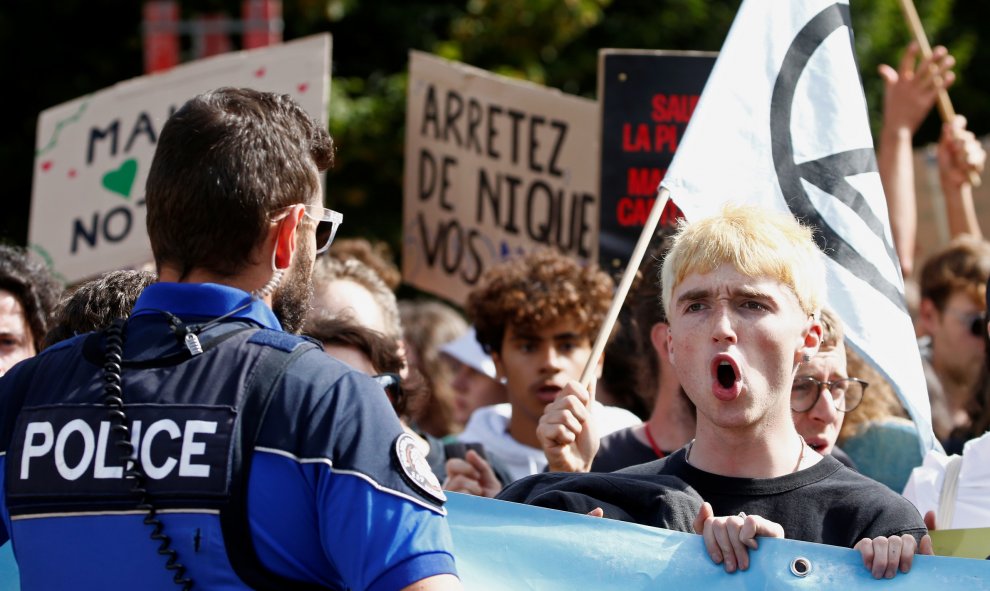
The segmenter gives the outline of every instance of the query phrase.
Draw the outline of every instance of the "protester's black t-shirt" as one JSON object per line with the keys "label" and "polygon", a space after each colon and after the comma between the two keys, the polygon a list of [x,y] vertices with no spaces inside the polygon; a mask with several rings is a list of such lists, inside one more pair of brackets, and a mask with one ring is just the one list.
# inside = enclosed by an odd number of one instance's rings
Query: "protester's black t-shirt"
{"label": "protester's black t-shirt", "polygon": [[606,518],[692,533],[692,524],[702,505],[702,498],[680,479],[673,476],[653,475],[648,478],[618,473],[542,473],[525,477],[514,482],[500,492],[497,499],[583,514],[600,507]]}
{"label": "protester's black t-shirt", "polygon": [[833,446],[830,455],[847,467],[859,473],[858,467],[849,455],[837,446]]}
{"label": "protester's black t-shirt", "polygon": [[593,461],[590,472],[610,472],[638,464],[649,462],[658,459],[656,454],[650,446],[642,443],[632,432],[638,427],[630,427],[615,432],[604,437],[600,441],[600,448]]}
{"label": "protester's black t-shirt", "polygon": [[918,541],[927,531],[918,510],[908,501],[885,486],[845,467],[832,457],[826,456],[814,466],[789,475],[766,479],[737,478],[715,475],[698,469],[687,463],[683,449],[664,459],[624,469],[615,474],[625,476],[637,476],[648,479],[661,475],[677,476],[700,494],[702,498],[711,503],[716,516],[734,515],[742,512],[761,516],[782,525],[786,538],[852,548],[860,539],[911,533]]}
{"label": "protester's black t-shirt", "polygon": [[724,477],[699,470],[686,463],[684,448],[664,458],[611,473],[572,474],[544,473],[521,479],[503,490],[498,499],[587,514],[595,506],[604,508],[605,517],[693,533],[690,516],[697,514],[696,494],[713,505],[715,516],[733,515],[743,512],[764,517],[781,524],[786,538],[852,548],[861,538],[908,534],[919,540],[926,532],[921,516],[911,503],[885,486],[845,467],[832,457],[826,456],[818,464],[793,474],[767,479]]}

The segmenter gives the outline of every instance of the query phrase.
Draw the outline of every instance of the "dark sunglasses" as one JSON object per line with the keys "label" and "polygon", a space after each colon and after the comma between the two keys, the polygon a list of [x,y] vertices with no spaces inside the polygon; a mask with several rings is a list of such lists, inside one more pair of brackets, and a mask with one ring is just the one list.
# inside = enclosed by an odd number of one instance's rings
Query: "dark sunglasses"
{"label": "dark sunglasses", "polygon": [[986,335],[986,319],[983,313],[967,314],[954,310],[950,309],[946,310],[956,317],[965,324],[967,324],[971,335],[975,337],[982,337]]}
{"label": "dark sunglasses", "polygon": [[401,377],[395,373],[382,373],[371,377],[384,389],[393,407],[396,407],[403,397],[403,392],[401,386]]}
{"label": "dark sunglasses", "polygon": [[972,335],[976,337],[980,337],[985,336],[986,332],[986,327],[984,317],[981,315],[979,315],[974,317],[970,325],[970,331]]}

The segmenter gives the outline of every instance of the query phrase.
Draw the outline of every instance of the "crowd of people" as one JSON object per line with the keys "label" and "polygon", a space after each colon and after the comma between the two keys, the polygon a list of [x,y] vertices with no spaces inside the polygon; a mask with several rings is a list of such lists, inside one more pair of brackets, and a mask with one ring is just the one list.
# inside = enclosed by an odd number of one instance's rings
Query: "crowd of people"
{"label": "crowd of people", "polygon": [[[660,230],[602,359],[592,359],[592,345],[615,293],[610,275],[547,248],[509,259],[487,270],[460,310],[436,300],[397,300],[401,277],[387,248],[360,238],[335,239],[341,215],[324,207],[318,173],[333,164],[333,142],[324,130],[288,97],[244,89],[219,89],[191,99],[163,127],[147,183],[147,220],[155,270],[117,270],[63,292],[44,266],[23,249],[0,246],[0,460],[5,472],[0,541],[13,540],[24,589],[129,587],[137,579],[147,588],[239,588],[457,589],[456,553],[445,518],[446,490],[702,534],[706,553],[729,573],[746,569],[759,537],[783,537],[857,549],[876,578],[910,571],[914,554],[933,552],[927,530],[958,521],[939,523],[939,477],[905,482],[922,461],[915,430],[883,375],[845,345],[842,320],[824,299],[824,266],[812,230],[790,216],[728,206],[717,216]],[[941,47],[921,60],[912,45],[898,68],[880,69],[888,88],[877,154],[904,278],[917,282],[916,323],[936,434],[946,452],[976,454],[990,425],[990,351],[987,347],[990,251],[975,219],[971,184],[986,156],[962,118],[946,123],[937,152],[953,241],[914,270],[916,211],[911,153],[912,135],[934,104],[936,88],[952,84],[952,57]],[[925,466],[945,473],[947,462],[924,459]],[[595,364],[595,379],[580,382],[587,364]]]}

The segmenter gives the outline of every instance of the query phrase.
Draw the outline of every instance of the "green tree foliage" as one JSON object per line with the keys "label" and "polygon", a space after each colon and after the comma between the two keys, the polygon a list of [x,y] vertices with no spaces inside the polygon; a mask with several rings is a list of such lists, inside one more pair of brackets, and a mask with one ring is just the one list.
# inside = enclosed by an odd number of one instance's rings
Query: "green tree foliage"
{"label": "green tree foliage", "polygon": [[[588,97],[596,95],[597,52],[602,48],[719,50],[741,0],[413,0],[402,2],[359,0],[283,0],[286,40],[327,30],[333,34],[333,72],[330,127],[338,146],[338,164],[329,176],[329,202],[346,214],[342,235],[374,237],[388,241],[398,252],[400,246],[407,51],[419,49],[505,75],[525,79]],[[119,3],[102,0],[59,0],[55,9],[46,3],[12,0],[0,8],[0,38],[16,81],[14,109],[8,112],[8,129],[0,143],[0,160],[16,204],[3,218],[0,233],[18,242],[25,242],[36,116],[42,109],[141,74],[140,12],[138,2]],[[931,41],[947,45],[959,60],[959,80],[951,92],[958,111],[970,117],[970,127],[982,135],[990,126],[990,79],[988,49],[975,42],[990,26],[980,13],[981,3],[952,0],[916,0]],[[875,131],[880,120],[882,84],[875,70],[880,62],[896,65],[910,36],[896,0],[851,0],[856,48]],[[240,13],[239,0],[186,0],[182,4],[184,19],[202,12]],[[915,138],[920,142],[935,141],[939,130],[937,115],[933,115]],[[79,17],[52,19],[54,13]]]}

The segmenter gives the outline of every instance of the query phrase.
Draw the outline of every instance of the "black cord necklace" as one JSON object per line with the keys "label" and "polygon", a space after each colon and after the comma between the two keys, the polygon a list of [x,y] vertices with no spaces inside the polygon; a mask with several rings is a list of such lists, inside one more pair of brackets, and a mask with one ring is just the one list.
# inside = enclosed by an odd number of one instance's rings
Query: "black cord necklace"
{"label": "black cord necklace", "polygon": [[148,310],[160,313],[166,317],[173,332],[192,357],[204,352],[198,335],[208,328],[214,326],[251,306],[254,299],[222,315],[203,323],[186,324],[174,314],[165,310],[149,308]]}

